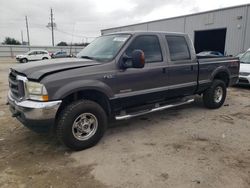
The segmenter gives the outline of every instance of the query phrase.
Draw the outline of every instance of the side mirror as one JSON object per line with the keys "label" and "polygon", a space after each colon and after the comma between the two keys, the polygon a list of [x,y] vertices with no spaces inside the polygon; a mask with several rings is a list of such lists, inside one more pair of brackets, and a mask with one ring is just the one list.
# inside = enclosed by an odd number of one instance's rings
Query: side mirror
{"label": "side mirror", "polygon": [[144,52],[141,50],[134,50],[132,53],[132,67],[135,68],[143,68],[145,64],[145,59]]}
{"label": "side mirror", "polygon": [[122,69],[133,68],[143,68],[145,64],[145,59],[144,52],[141,50],[134,50],[132,53],[131,57],[129,57],[125,54],[123,57],[122,63],[121,66]]}

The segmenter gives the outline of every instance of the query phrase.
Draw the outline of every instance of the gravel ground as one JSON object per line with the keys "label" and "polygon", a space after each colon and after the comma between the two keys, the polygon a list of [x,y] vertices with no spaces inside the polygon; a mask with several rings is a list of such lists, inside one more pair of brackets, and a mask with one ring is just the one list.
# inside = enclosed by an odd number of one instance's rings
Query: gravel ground
{"label": "gravel ground", "polygon": [[204,108],[200,97],[196,97],[196,103],[177,108],[143,116],[126,121],[113,123],[97,146],[80,152],[72,152],[60,144],[53,136],[39,135],[30,131],[21,125],[18,121],[11,117],[8,108],[5,104],[8,87],[7,77],[8,69],[16,64],[12,61],[0,61],[0,164],[0,187],[62,187],[148,187],[193,188],[197,187],[210,188],[224,187],[231,188],[250,188],[250,88],[235,87],[228,89],[228,96],[224,106],[216,110],[209,110]]}

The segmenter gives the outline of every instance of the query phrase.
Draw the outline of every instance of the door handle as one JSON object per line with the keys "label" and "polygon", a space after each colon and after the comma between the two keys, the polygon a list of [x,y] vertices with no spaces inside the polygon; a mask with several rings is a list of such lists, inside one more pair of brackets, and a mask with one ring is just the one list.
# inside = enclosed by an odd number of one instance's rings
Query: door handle
{"label": "door handle", "polygon": [[166,74],[164,73],[166,73],[166,68],[162,68],[162,73]]}

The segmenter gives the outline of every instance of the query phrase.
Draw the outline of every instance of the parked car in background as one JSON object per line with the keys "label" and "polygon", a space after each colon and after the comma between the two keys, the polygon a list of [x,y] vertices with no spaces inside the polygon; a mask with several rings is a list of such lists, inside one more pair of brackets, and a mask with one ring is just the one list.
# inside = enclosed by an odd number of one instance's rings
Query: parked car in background
{"label": "parked car in background", "polygon": [[18,55],[16,56],[16,60],[20,62],[21,63],[27,63],[29,61],[35,61],[40,60],[51,59],[51,57],[48,51],[44,50],[32,50],[22,55]]}
{"label": "parked car in background", "polygon": [[239,53],[239,54],[234,57],[236,57],[240,58],[245,54],[243,53]]}
{"label": "parked car in background", "polygon": [[224,57],[224,56],[221,52],[215,51],[204,51],[197,54],[197,56],[201,58],[202,58],[205,57],[203,58],[216,57]]}
{"label": "parked car in background", "polygon": [[56,52],[51,54],[51,57],[54,58],[60,58],[73,57],[70,55],[65,51],[58,51]]}
{"label": "parked car in background", "polygon": [[241,85],[245,84],[243,85],[250,85],[250,49],[248,49],[240,58],[240,67],[239,80],[239,84]]}

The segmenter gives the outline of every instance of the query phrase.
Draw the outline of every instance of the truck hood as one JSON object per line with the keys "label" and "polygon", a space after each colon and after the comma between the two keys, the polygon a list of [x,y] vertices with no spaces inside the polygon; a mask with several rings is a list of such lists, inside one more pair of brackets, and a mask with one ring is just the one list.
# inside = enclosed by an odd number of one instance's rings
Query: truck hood
{"label": "truck hood", "polygon": [[250,64],[241,63],[240,66],[240,72],[243,72],[250,73]]}
{"label": "truck hood", "polygon": [[21,64],[12,69],[16,70],[15,71],[26,76],[29,79],[38,80],[45,76],[46,75],[51,74],[57,72],[84,67],[91,66],[99,65],[100,63],[88,59],[68,58],[64,58],[60,59],[55,59],[32,62],[28,62],[27,64]]}

